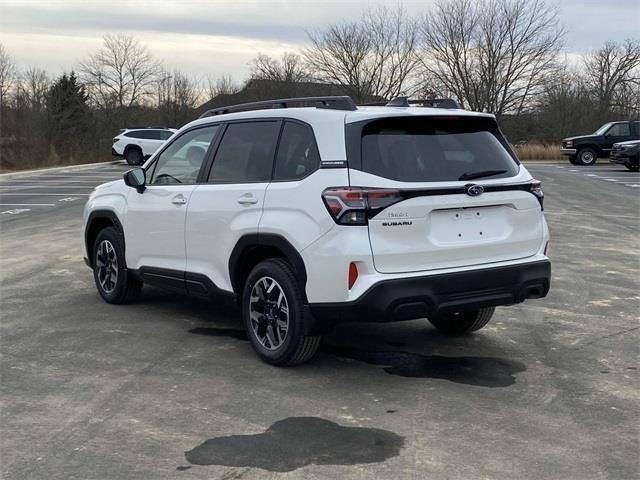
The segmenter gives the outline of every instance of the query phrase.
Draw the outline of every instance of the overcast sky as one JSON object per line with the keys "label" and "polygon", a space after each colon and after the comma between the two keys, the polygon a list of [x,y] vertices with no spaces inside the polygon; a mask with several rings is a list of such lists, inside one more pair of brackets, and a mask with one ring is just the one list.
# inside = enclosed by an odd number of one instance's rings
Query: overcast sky
{"label": "overcast sky", "polygon": [[[102,36],[108,33],[123,33],[135,35],[159,58],[167,65],[197,76],[231,74],[240,80],[248,74],[248,62],[258,53],[274,55],[299,48],[306,43],[306,30],[320,29],[333,22],[358,18],[363,10],[386,2],[370,0],[211,0],[207,1],[79,0],[0,0],[0,41],[15,59],[19,67],[38,66],[55,73],[72,69],[78,62],[100,46]],[[566,51],[571,57],[597,47],[607,40],[621,40],[632,37],[640,38],[640,0],[559,0],[562,21],[567,29]],[[432,1],[403,0],[402,4],[410,14],[417,15],[427,10]]]}

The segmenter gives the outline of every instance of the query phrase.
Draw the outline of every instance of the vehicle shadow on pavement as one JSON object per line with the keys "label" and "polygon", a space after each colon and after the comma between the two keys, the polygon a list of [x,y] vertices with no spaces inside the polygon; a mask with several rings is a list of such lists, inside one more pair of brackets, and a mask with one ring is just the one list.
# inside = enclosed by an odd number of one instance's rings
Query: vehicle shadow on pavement
{"label": "vehicle shadow on pavement", "polygon": [[[499,387],[508,387],[516,382],[515,374],[526,370],[526,366],[520,362],[502,358],[479,356],[453,356],[429,355],[397,350],[390,351],[372,350],[366,350],[348,346],[336,346],[324,340],[320,348],[320,352],[342,358],[350,359],[382,367],[384,372],[393,375],[412,378],[434,378],[446,380],[456,383],[494,388]],[[219,337],[224,336],[240,340],[249,341],[244,330],[228,328],[199,327],[189,330],[189,333]]]}
{"label": "vehicle shadow on pavement", "polygon": [[314,417],[289,417],[274,423],[265,432],[252,435],[236,435],[212,438],[184,453],[188,463],[199,465],[222,465],[232,467],[248,467],[259,468],[274,472],[289,472],[311,464],[322,465],[350,465],[382,462],[399,454],[404,444],[404,437],[383,429],[343,426],[325,419]]}

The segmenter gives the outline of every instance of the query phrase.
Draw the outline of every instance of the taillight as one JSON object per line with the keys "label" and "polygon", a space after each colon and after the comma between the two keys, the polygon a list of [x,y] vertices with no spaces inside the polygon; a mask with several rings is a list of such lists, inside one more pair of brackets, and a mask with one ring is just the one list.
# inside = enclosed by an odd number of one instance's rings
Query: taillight
{"label": "taillight", "polygon": [[540,204],[542,210],[544,210],[544,205],[543,207],[544,199],[544,195],[541,182],[538,180],[531,180],[529,189],[532,194],[537,197],[538,200]]}
{"label": "taillight", "polygon": [[332,187],[324,190],[322,194],[322,198],[329,212],[336,223],[344,225],[366,225],[368,220],[383,209],[402,200],[403,197],[400,191],[391,189],[351,187]]}
{"label": "taillight", "polygon": [[351,262],[349,265],[348,280],[348,289],[351,290],[351,289],[355,283],[358,277],[358,272],[357,267],[355,263]]}
{"label": "taillight", "polygon": [[544,255],[547,256],[548,256],[549,248],[549,242],[547,241],[546,245],[545,243],[544,251]]}
{"label": "taillight", "polygon": [[115,143],[120,139],[116,137],[117,138],[113,138],[113,143]]}

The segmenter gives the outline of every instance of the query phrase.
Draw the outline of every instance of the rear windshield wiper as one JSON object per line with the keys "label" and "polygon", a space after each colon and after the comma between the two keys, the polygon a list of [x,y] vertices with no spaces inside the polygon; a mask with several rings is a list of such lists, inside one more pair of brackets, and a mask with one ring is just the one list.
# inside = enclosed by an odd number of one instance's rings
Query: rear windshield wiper
{"label": "rear windshield wiper", "polygon": [[507,172],[507,170],[487,170],[483,171],[473,172],[468,172],[461,175],[458,180],[462,181],[465,180],[469,180],[486,177],[502,174]]}

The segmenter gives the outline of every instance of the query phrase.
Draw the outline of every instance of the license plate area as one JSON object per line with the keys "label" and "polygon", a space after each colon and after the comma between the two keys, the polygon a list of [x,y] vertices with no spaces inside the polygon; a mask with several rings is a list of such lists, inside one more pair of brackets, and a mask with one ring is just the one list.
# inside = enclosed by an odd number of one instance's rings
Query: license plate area
{"label": "license plate area", "polygon": [[492,242],[508,237],[511,229],[506,207],[502,206],[490,206],[488,207],[445,209],[432,211],[429,216],[429,240],[436,245],[452,245],[459,244]]}

